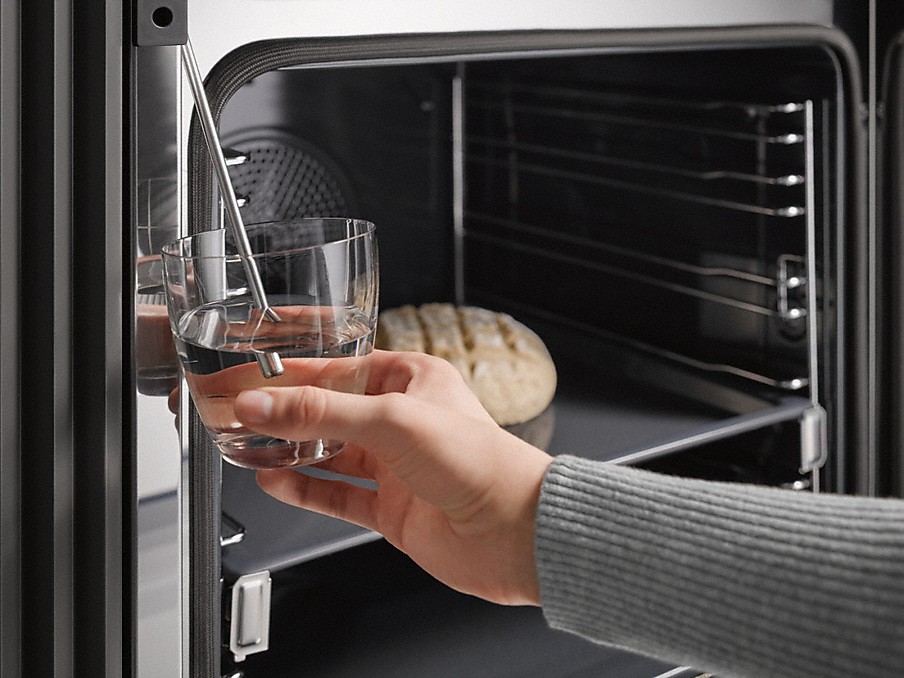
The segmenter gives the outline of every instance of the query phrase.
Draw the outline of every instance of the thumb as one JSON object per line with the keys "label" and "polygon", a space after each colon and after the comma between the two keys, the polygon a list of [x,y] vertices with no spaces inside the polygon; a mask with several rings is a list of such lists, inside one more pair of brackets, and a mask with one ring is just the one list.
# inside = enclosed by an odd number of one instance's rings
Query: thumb
{"label": "thumb", "polygon": [[387,396],[369,396],[352,394],[311,386],[298,386],[260,389],[244,391],[238,395],[235,404],[235,414],[243,425],[258,432],[280,438],[298,441],[319,438],[342,440],[360,443],[366,441],[373,445],[375,438],[387,436],[389,428],[381,425],[385,420],[386,409],[382,400]]}

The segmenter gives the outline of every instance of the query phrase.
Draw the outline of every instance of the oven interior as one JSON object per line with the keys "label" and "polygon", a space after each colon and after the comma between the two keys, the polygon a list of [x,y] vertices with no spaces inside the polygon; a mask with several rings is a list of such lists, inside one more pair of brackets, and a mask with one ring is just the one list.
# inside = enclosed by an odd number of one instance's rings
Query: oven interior
{"label": "oven interior", "polygon": [[[832,422],[838,400],[839,335],[836,322],[843,244],[838,236],[844,194],[838,168],[843,114],[836,63],[825,49],[810,46],[622,52],[295,68],[266,73],[243,86],[227,103],[220,120],[221,137],[235,161],[230,169],[247,223],[302,216],[339,215],[365,218],[377,224],[381,263],[381,308],[440,301],[478,305],[509,313],[545,340],[559,370],[558,394],[547,412],[515,432],[543,442],[549,451],[643,465],[663,472],[807,488],[813,477],[801,472],[801,416],[817,404]],[[391,675],[402,659],[374,641],[417,632],[436,656],[466,655],[468,642],[454,648],[429,633],[445,628],[431,609],[471,618],[475,635],[521,621],[545,639],[541,618],[524,611],[496,611],[440,589],[363,530],[277,504],[256,490],[252,473],[223,465],[224,532],[242,536],[222,552],[225,578],[266,568],[275,574],[271,651],[247,657],[245,675],[287,675],[294,658],[325,669],[340,649],[291,621],[291,609],[338,638],[346,654],[371,657],[369,675]],[[830,484],[842,452],[830,433],[822,479]],[[617,655],[587,648],[587,666],[601,666]],[[557,634],[553,646],[563,656],[583,656]],[[506,675],[490,662],[467,675]],[[615,675],[655,675],[652,664]]]}

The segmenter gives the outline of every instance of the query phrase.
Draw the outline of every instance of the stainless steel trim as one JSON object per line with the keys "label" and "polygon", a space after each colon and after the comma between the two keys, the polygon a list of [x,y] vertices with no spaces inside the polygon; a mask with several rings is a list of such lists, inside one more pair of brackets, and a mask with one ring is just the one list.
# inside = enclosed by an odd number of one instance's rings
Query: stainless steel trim
{"label": "stainless steel trim", "polygon": [[[867,179],[868,285],[868,353],[869,357],[867,375],[868,384],[866,396],[868,422],[875,425],[870,427],[866,460],[867,468],[866,490],[871,497],[877,493],[878,451],[878,403],[878,331],[879,327],[878,316],[879,283],[877,269],[879,220],[878,205],[879,196],[878,177],[880,166],[878,148],[878,129],[877,124],[879,97],[877,86],[878,74],[876,49],[870,49],[868,55],[868,77],[867,106],[870,113],[867,117],[867,150],[868,166]],[[868,13],[869,19],[869,45],[876,45],[877,19],[876,0],[870,0]]]}
{"label": "stainless steel trim", "polygon": [[816,261],[818,256],[816,238],[815,179],[815,145],[814,106],[813,101],[809,100],[805,104],[805,135],[807,140],[805,145],[806,245],[806,276],[809,283],[807,294],[809,373],[810,397],[814,405],[820,404],[819,381],[819,335],[817,294],[818,290]]}
{"label": "stainless steel trim", "polygon": [[806,218],[807,278],[809,282],[807,293],[808,316],[807,321],[809,365],[809,383],[810,397],[813,407],[801,418],[801,474],[810,472],[813,491],[817,493],[820,489],[820,471],[828,456],[827,414],[821,403],[819,372],[820,366],[818,309],[817,261],[815,178],[815,143],[814,102],[807,100],[805,108],[805,124],[807,141],[805,145],[805,170]]}
{"label": "stainless steel trim", "polygon": [[453,170],[452,175],[453,187],[453,233],[454,277],[454,297],[457,304],[464,304],[464,256],[463,252],[464,244],[464,207],[465,203],[464,186],[464,158],[465,132],[463,78],[464,65],[459,65],[457,74],[452,81],[452,108]]}
{"label": "stainless steel trim", "polygon": [[[183,568],[189,535],[180,487],[188,487],[181,477],[183,456],[174,417],[169,411],[162,397],[139,393],[133,395],[135,403],[135,456],[137,487],[133,502],[138,530],[136,537],[137,600],[133,612],[136,631],[133,655],[136,678],[149,678],[156,675],[187,676],[188,648],[182,605],[188,586],[183,581]],[[180,73],[176,50],[169,48],[135,48],[131,55],[131,151],[134,161],[132,172],[135,207],[132,227],[146,231],[144,254],[149,253],[154,228],[174,238],[179,236],[184,207],[177,143],[180,132]],[[166,201],[151,200],[149,195],[138,201],[139,188],[147,182],[149,191],[166,191]],[[171,496],[164,509],[160,502],[143,500]],[[130,334],[136,331],[137,318],[133,315]],[[162,528],[151,531],[142,529],[149,524]],[[169,513],[161,525],[161,514]]]}

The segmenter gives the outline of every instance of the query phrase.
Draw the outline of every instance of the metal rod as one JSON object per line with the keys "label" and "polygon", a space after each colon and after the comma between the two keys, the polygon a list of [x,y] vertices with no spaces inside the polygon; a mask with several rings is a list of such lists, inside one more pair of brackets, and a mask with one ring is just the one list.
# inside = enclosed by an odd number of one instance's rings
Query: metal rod
{"label": "metal rod", "polygon": [[814,405],[820,405],[821,396],[819,385],[819,340],[817,285],[817,243],[815,207],[815,128],[813,102],[809,99],[806,103],[806,135],[807,139],[805,156],[806,196],[806,276],[811,283],[807,291],[808,323],[808,340],[810,383],[810,397]]}
{"label": "metal rod", "polygon": [[[468,234],[469,238],[494,245],[508,250],[521,252],[618,277],[693,297],[706,301],[769,317],[776,317],[780,315],[778,309],[762,306],[678,283],[672,283],[661,278],[636,272],[617,266],[605,264],[527,244],[514,242],[488,234],[472,232]],[[797,317],[805,316],[805,311],[801,309]]]}
{"label": "metal rod", "polygon": [[809,382],[807,377],[776,378],[751,371],[747,369],[729,364],[708,362],[638,340],[617,332],[611,331],[550,311],[537,307],[536,304],[528,305],[497,294],[475,291],[475,296],[484,298],[495,304],[499,308],[516,308],[527,317],[531,315],[555,323],[560,326],[571,327],[614,343],[625,346],[706,372],[730,374],[754,382],[789,391],[797,391],[807,386]]}
{"label": "metal rod", "polygon": [[[224,207],[230,223],[238,252],[247,277],[249,289],[255,304],[261,311],[264,318],[278,323],[281,319],[269,305],[256,264],[252,257],[251,247],[240,211],[235,192],[228,174],[227,163],[219,139],[191,42],[187,40],[180,48],[183,62],[207,147],[223,199]],[[262,373],[266,378],[278,376],[285,371],[279,356],[275,351],[255,354]]]}
{"label": "metal rod", "polygon": [[[735,100],[686,100],[670,98],[662,98],[619,91],[604,91],[545,85],[530,85],[522,83],[515,84],[506,82],[504,87],[510,92],[564,99],[582,100],[610,105],[631,106],[635,107],[679,109],[702,112],[709,112],[723,110],[735,110],[745,114],[768,116],[779,114],[790,114],[804,111],[806,103],[788,102],[780,104],[764,104]],[[478,88],[495,92],[501,89],[499,82],[470,79],[469,88]]]}
{"label": "metal rod", "polygon": [[[649,186],[626,180],[604,177],[583,172],[578,172],[522,162],[516,167],[519,172],[578,181],[648,195],[726,209],[746,213],[787,218],[803,216],[805,212],[805,207],[791,204],[773,208],[726,199],[714,198],[678,190]],[[502,169],[512,169],[510,161],[470,157],[469,162]]]}
{"label": "metal rod", "polygon": [[[521,142],[513,142],[475,135],[469,135],[467,139],[468,143],[480,150],[486,147],[497,149],[520,151],[547,156],[557,159],[584,161],[594,164],[683,177],[706,182],[725,180],[777,186],[797,186],[804,183],[805,179],[801,174],[789,174],[773,176],[760,175],[721,169],[699,170],[684,168],[652,162],[638,161],[582,151],[574,151],[568,149]],[[471,161],[481,162],[481,156],[472,156]]]}
{"label": "metal rod", "polygon": [[[675,259],[651,254],[627,247],[614,245],[587,237],[558,232],[550,228],[545,228],[514,220],[469,210],[465,214],[471,222],[483,223],[492,226],[499,226],[515,231],[540,236],[558,243],[567,243],[598,251],[607,252],[664,267],[696,275],[710,277],[725,277],[774,288],[778,287],[780,280],[770,277],[727,267],[708,267],[692,264]],[[477,231],[472,229],[467,235],[472,238]],[[788,259],[794,255],[782,255]]]}
{"label": "metal rod", "polygon": [[[783,133],[768,135],[748,132],[738,129],[732,129],[655,119],[602,111],[580,111],[552,106],[518,104],[513,107],[515,112],[563,120],[576,120],[599,123],[603,122],[643,128],[657,129],[746,141],[755,141],[784,146],[803,143],[803,135],[796,133]],[[496,111],[500,110],[504,104],[498,101],[480,100],[475,98],[469,101],[469,106],[485,110]]]}
{"label": "metal rod", "polygon": [[453,223],[454,279],[454,297],[457,304],[464,304],[464,236],[465,190],[464,169],[465,165],[464,146],[465,133],[463,73],[464,65],[459,65],[457,74],[452,81],[452,128],[453,150]]}

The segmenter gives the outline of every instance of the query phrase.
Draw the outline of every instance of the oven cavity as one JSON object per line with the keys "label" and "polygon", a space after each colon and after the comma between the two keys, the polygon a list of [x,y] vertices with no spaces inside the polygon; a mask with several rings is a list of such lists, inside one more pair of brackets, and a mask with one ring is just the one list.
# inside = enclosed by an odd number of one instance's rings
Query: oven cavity
{"label": "oven cavity", "polygon": [[[534,425],[553,430],[548,450],[698,477],[764,483],[796,489],[819,489],[823,465],[838,441],[830,427],[838,404],[840,271],[844,259],[838,230],[843,201],[839,186],[842,123],[832,63],[820,49],[786,49],[573,54],[389,60],[324,67],[314,63],[267,71],[238,88],[221,109],[221,137],[244,161],[231,168],[248,223],[303,214],[368,218],[377,225],[381,263],[381,309],[436,303],[477,306],[509,314],[536,332],[548,347],[559,375],[555,399]],[[223,567],[236,573],[285,568],[376,538],[364,530],[276,505],[248,488],[249,479],[239,470],[223,468],[223,506],[247,528],[244,540],[223,550]],[[807,72],[789,73],[784,65],[792,58],[807,65]],[[273,540],[273,525],[293,532]]]}

